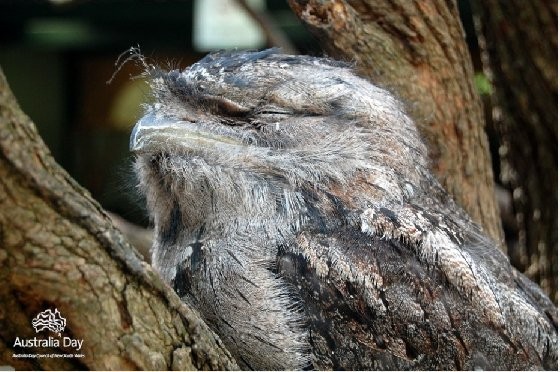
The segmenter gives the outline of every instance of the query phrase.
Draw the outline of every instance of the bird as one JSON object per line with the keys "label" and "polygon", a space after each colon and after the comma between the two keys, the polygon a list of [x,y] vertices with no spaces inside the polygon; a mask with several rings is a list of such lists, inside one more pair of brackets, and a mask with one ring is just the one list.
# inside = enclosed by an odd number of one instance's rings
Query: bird
{"label": "bird", "polygon": [[353,64],[324,57],[282,54],[277,48],[257,51],[223,51],[211,53],[186,69],[164,69],[140,57],[151,93],[142,117],[131,132],[130,148],[135,157],[133,166],[155,230],[151,263],[184,302],[196,309],[224,343],[242,368],[263,370],[340,369],[400,370],[411,369],[557,369],[557,308],[539,287],[511,266],[506,255],[447,193],[432,174],[425,144],[404,104],[390,92],[358,76]]}

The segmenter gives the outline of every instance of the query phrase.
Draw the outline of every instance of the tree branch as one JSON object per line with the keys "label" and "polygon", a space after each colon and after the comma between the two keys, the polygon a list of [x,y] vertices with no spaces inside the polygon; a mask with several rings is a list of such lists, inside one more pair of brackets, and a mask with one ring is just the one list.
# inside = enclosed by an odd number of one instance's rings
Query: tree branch
{"label": "tree branch", "polygon": [[[0,265],[4,268],[0,273],[0,304],[0,364],[27,369],[233,369],[237,366],[217,337],[192,310],[187,307],[126,241],[97,202],[56,163],[40,138],[33,123],[19,108],[0,69]],[[85,357],[71,359],[57,358],[13,359],[15,337],[32,338],[36,336],[30,321],[39,312],[55,306],[67,320],[66,334],[84,340],[82,351]],[[67,348],[60,346],[59,350],[31,348],[24,352],[68,352]]]}

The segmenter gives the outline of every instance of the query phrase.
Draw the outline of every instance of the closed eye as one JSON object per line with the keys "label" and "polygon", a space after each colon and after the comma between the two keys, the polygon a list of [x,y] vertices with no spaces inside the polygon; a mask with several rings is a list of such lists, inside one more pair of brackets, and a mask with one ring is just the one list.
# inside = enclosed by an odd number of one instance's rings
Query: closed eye
{"label": "closed eye", "polygon": [[199,99],[217,114],[223,116],[227,117],[240,118],[248,116],[251,111],[247,108],[233,101],[226,98],[221,97],[209,96],[204,96]]}

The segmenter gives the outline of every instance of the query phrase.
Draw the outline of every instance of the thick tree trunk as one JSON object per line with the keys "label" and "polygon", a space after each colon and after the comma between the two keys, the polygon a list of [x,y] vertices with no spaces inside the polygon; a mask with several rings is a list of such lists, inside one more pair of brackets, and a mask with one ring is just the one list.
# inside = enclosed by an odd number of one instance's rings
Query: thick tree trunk
{"label": "thick tree trunk", "polygon": [[558,119],[557,112],[557,60],[557,1],[515,0],[508,1],[488,0],[476,3],[477,23],[485,70],[493,82],[494,92],[492,96],[493,116],[493,127],[500,140],[501,169],[500,180],[513,196],[513,205],[518,231],[518,239],[508,250],[514,265],[537,283],[556,300],[557,278],[558,211],[557,184]]}
{"label": "thick tree trunk", "polygon": [[473,71],[455,1],[435,0],[431,1],[409,0],[289,0],[290,6],[318,38],[327,52],[335,58],[356,62],[359,72],[377,84],[387,87],[408,102],[408,106],[429,148],[434,171],[442,184],[466,210],[498,242],[502,242],[503,234],[494,193],[494,186],[487,139],[484,131],[481,105],[474,87]]}
{"label": "thick tree trunk", "polygon": [[[233,369],[236,364],[217,338],[194,312],[185,306],[175,294],[127,243],[98,204],[57,165],[39,137],[34,125],[19,109],[0,69],[0,267],[0,365],[8,365],[20,369],[203,369]],[[31,321],[40,311],[57,308],[68,323],[60,335],[45,330],[36,334]],[[14,354],[64,354],[77,352],[71,347],[64,347],[62,337],[84,341],[78,358],[17,358]],[[49,339],[48,335],[60,341],[60,347],[39,348],[14,346],[16,339]]]}

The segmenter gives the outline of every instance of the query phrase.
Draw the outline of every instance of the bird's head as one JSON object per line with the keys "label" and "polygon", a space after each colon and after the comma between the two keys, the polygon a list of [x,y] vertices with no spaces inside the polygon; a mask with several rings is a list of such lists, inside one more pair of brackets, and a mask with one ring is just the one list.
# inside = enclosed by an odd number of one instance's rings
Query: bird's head
{"label": "bird's head", "polygon": [[164,71],[154,68],[148,72],[154,99],[146,108],[145,114],[136,125],[130,138],[130,148],[138,156],[137,170],[148,195],[164,191],[171,195],[197,195],[190,200],[194,208],[204,209],[204,199],[227,193],[232,205],[241,203],[233,195],[240,191],[242,198],[250,198],[252,185],[264,185],[277,194],[302,188],[323,189],[335,184],[345,186],[352,183],[358,173],[374,174],[372,182],[378,186],[396,189],[390,183],[395,182],[386,170],[391,169],[402,175],[426,166],[425,149],[411,120],[407,117],[398,101],[386,91],[355,75],[350,65],[324,58],[284,55],[270,49],[257,52],[222,52],[209,55],[185,70]]}

